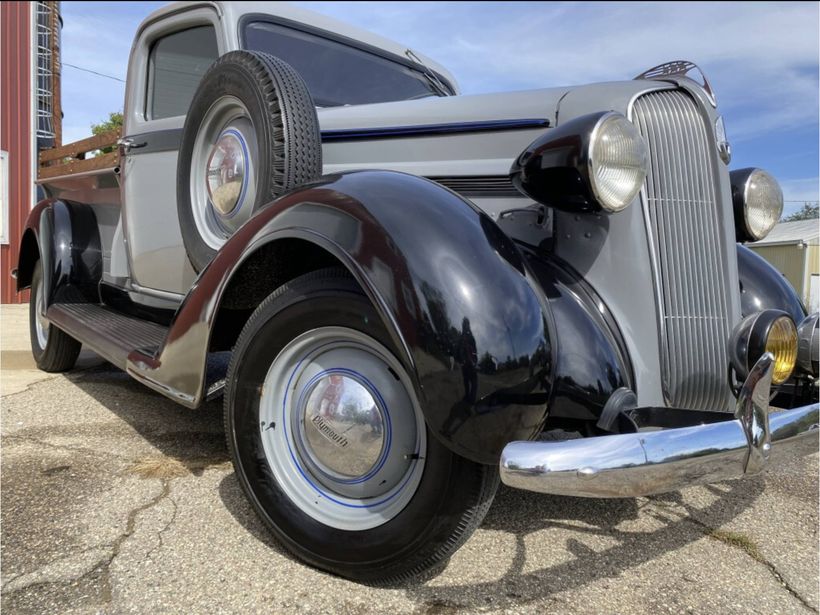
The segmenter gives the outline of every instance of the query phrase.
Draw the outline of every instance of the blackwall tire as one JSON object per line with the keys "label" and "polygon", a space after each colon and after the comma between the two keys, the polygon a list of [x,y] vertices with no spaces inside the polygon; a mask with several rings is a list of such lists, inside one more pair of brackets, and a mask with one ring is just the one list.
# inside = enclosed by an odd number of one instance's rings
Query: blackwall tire
{"label": "blackwall tire", "polygon": [[260,208],[297,187],[321,176],[322,168],[320,131],[315,107],[305,83],[290,65],[268,54],[248,51],[234,51],[221,56],[205,73],[194,96],[184,125],[177,167],[177,206],[181,232],[188,256],[195,270],[203,269],[230,235]]}
{"label": "blackwall tire", "polygon": [[49,324],[45,317],[46,305],[43,288],[43,274],[41,261],[37,261],[32,278],[29,308],[30,337],[32,353],[39,369],[48,372],[62,372],[71,369],[75,364],[81,349],[81,343],[61,330]]}
{"label": "blackwall tire", "polygon": [[[357,581],[375,584],[393,584],[421,574],[445,561],[472,533],[488,511],[498,485],[498,468],[474,463],[450,452],[427,431],[408,377],[393,353],[391,341],[376,312],[353,280],[343,270],[326,269],[301,276],[272,293],[250,317],[234,350],[228,374],[225,401],[226,436],[236,474],[254,509],[274,535],[295,555],[311,565]],[[345,455],[348,446],[358,462],[377,449],[385,460],[381,466],[375,453],[353,472]],[[372,440],[381,441],[381,448],[367,448]],[[318,445],[313,449],[311,433],[323,431],[314,437]],[[383,401],[390,414],[380,413]],[[333,447],[341,436],[347,443]],[[371,414],[360,412],[371,405]],[[393,507],[391,498],[402,501]]]}

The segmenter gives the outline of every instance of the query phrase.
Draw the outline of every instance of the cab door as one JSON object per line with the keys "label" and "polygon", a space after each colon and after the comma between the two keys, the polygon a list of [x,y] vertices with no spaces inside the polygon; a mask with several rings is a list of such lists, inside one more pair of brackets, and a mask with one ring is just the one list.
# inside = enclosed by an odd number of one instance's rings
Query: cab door
{"label": "cab door", "polygon": [[135,44],[129,66],[123,139],[121,143],[123,204],[122,227],[128,261],[130,289],[159,299],[178,300],[191,288],[196,275],[185,252],[177,211],[177,156],[187,109],[202,76],[224,50],[224,40],[215,11],[209,8],[200,8],[175,15],[166,15],[144,28]]}

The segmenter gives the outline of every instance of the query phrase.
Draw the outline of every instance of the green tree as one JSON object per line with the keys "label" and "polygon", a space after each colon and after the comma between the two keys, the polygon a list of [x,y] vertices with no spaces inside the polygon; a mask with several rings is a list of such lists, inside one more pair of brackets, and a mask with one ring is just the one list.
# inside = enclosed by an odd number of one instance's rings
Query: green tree
{"label": "green tree", "polygon": [[801,209],[785,217],[780,221],[785,222],[790,222],[820,218],[820,203],[814,202],[815,203],[805,202]]}
{"label": "green tree", "polygon": [[[106,133],[115,129],[121,129],[123,122],[123,116],[122,112],[110,112],[108,119],[96,124],[91,124],[92,135],[98,135]],[[102,153],[108,153],[113,151],[114,147],[106,147],[99,151]]]}
{"label": "green tree", "polygon": [[117,128],[121,128],[123,124],[123,114],[120,112],[110,112],[108,119],[96,124],[91,124],[92,135],[98,135],[108,132]]}

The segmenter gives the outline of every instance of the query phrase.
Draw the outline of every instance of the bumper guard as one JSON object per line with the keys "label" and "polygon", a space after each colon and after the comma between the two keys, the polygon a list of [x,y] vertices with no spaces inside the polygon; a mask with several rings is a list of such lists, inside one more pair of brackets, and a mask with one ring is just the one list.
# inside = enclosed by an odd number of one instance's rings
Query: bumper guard
{"label": "bumper guard", "polygon": [[503,450],[500,463],[501,480],[510,487],[551,494],[587,497],[633,497],[677,490],[690,485],[716,482],[759,473],[766,467],[772,456],[777,457],[787,451],[803,455],[818,451],[818,403],[769,414],[769,404],[773,363],[773,355],[766,353],[756,363],[743,385],[738,398],[734,420],[681,428],[594,437],[555,442],[522,441],[509,443]]}

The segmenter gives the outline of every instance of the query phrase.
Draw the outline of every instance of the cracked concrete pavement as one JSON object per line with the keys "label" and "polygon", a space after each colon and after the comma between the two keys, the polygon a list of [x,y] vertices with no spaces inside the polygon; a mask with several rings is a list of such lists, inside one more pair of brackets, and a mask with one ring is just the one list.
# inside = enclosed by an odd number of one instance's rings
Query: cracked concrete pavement
{"label": "cracked concrete pavement", "polygon": [[266,612],[349,613],[561,612],[584,613],[810,613],[818,610],[818,456],[790,460],[761,477],[648,498],[601,500],[541,496],[502,488],[482,526],[444,568],[431,578],[389,589],[360,586],[311,569],[292,559],[266,532],[242,496],[226,454],[219,400],[195,412],[173,404],[87,352],[78,369],[62,376],[37,373],[28,355],[26,306],[3,306],[0,315],[2,331],[2,610],[7,613],[166,613]]}

